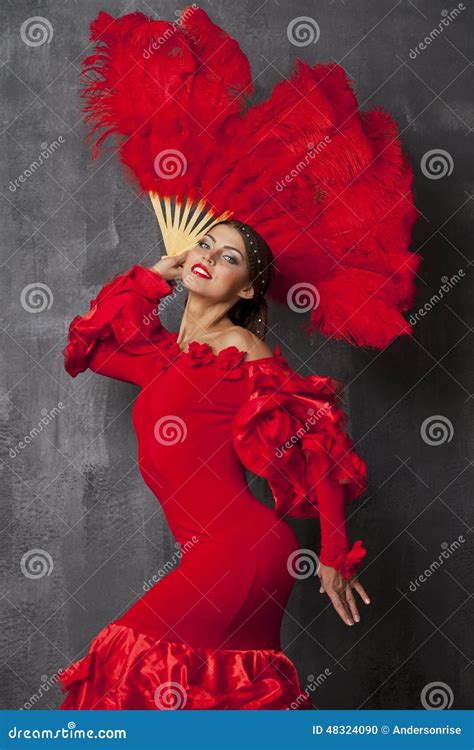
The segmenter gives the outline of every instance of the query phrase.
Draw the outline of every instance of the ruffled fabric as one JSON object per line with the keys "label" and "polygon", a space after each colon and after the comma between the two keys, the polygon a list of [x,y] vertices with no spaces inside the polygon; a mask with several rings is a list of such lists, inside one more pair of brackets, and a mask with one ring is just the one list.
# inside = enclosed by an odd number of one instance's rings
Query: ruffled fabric
{"label": "ruffled fabric", "polygon": [[244,365],[246,353],[234,346],[229,346],[219,352],[216,359],[216,364],[218,372],[224,380],[240,380],[244,375],[245,369]]}
{"label": "ruffled fabric", "polygon": [[[243,378],[244,370],[242,364],[246,355],[245,351],[239,350],[236,346],[232,345],[225,348],[216,353],[212,349],[208,343],[193,341],[189,343],[187,351],[181,353],[185,358],[189,366],[194,368],[204,366],[211,365],[215,366],[222,379],[235,380]],[[176,342],[177,332],[172,334],[176,346],[179,348]]]}
{"label": "ruffled fabric", "polygon": [[171,285],[157,273],[139,265],[134,265],[126,273],[118,274],[100,290],[96,298],[91,300],[89,312],[82,316],[78,315],[70,323],[68,334],[68,342],[63,351],[65,369],[73,377],[87,369],[93,349],[98,342],[113,339],[122,352],[138,355],[157,352],[157,344],[163,343],[169,334],[160,322],[158,303],[160,299],[172,291]]}
{"label": "ruffled fabric", "polygon": [[[342,409],[343,382],[327,376],[301,376],[292,370],[278,349],[278,356],[249,364],[249,398],[237,412],[233,421],[232,437],[235,450],[246,467],[269,482],[275,501],[275,509],[280,517],[319,517],[318,485],[335,489],[344,504],[359,497],[367,488],[367,465],[354,450],[354,443],[346,431],[348,416]],[[345,577],[359,566],[366,552],[360,539],[350,551],[341,532],[339,546],[344,546],[333,565]]]}
{"label": "ruffled fabric", "polygon": [[349,552],[339,554],[332,566],[341,572],[343,578],[348,579],[352,578],[357,572],[366,554],[366,550],[363,546],[362,540],[359,539],[354,542]]}
{"label": "ruffled fabric", "polygon": [[162,710],[224,709],[313,709],[308,693],[301,690],[295,666],[282,650],[234,650],[190,647],[187,643],[158,640],[112,621],[95,637],[86,656],[71,665],[58,675],[61,692],[69,691],[59,709]]}
{"label": "ruffled fabric", "polygon": [[315,375],[304,377],[270,359],[250,369],[251,391],[249,398],[235,415],[232,432],[234,446],[243,463],[253,472],[266,478],[270,483],[278,512],[283,516],[299,517],[318,516],[318,507],[314,486],[320,478],[325,477],[344,486],[344,500],[349,501],[360,496],[367,489],[367,465],[353,449],[353,441],[345,431],[349,417],[338,405],[343,386],[341,382],[329,377]]}

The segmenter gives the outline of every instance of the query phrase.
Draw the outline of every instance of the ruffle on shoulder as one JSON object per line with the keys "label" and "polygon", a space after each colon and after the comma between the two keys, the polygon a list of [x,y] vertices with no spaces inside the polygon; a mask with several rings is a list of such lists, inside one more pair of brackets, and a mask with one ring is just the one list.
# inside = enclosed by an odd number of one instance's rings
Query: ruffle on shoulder
{"label": "ruffle on shoulder", "polygon": [[113,621],[95,637],[86,656],[59,673],[60,689],[69,693],[59,708],[66,710],[184,710],[207,709],[222,710],[249,709],[313,709],[308,693],[302,691],[295,666],[282,650],[239,650],[193,647],[185,643],[158,640]]}
{"label": "ruffle on shoulder", "polygon": [[287,363],[278,346],[274,349],[277,356],[249,366],[250,396],[234,417],[232,431],[233,443],[239,457],[246,467],[269,482],[275,501],[275,508],[280,516],[299,517],[318,516],[318,507],[316,484],[323,478],[343,486],[345,501],[350,501],[360,496],[367,488],[367,465],[354,450],[354,443],[345,430],[349,418],[342,408],[343,383],[329,376],[299,376]]}
{"label": "ruffle on shoulder", "polygon": [[100,290],[96,298],[90,301],[90,309],[88,313],[76,316],[70,323],[67,346],[63,349],[64,365],[67,372],[73,377],[87,369],[93,348],[98,341],[113,338],[122,351],[133,354],[144,354],[156,350],[156,343],[164,340],[168,333],[162,326],[158,311],[159,299],[173,291],[171,285],[158,273],[139,265],[134,265],[126,273],[118,274]]}
{"label": "ruffle on shoulder", "polygon": [[234,417],[232,429],[233,444],[242,463],[254,473],[267,479],[273,494],[276,513],[281,517],[320,517],[321,531],[320,563],[333,567],[340,572],[343,578],[353,578],[367,552],[359,538],[350,549],[345,527],[345,504],[361,495],[367,488],[367,465],[354,450],[354,443],[346,431],[348,416],[342,408],[343,382],[327,376],[301,376],[291,369],[277,345],[274,356],[249,363],[249,397]]}

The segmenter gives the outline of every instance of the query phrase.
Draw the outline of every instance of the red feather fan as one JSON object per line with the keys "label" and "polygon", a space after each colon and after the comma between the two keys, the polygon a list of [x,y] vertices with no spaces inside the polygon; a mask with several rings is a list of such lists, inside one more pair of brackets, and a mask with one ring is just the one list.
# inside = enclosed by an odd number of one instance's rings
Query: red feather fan
{"label": "red feather fan", "polygon": [[121,137],[117,147],[120,159],[143,190],[164,199],[166,212],[153,201],[169,253],[169,236],[186,230],[185,241],[192,241],[191,226],[173,219],[171,198],[175,202],[174,211],[183,210],[186,200],[199,204],[196,215],[208,208],[208,220],[229,214],[254,227],[266,240],[274,254],[276,274],[268,293],[275,300],[297,306],[302,296],[310,301],[311,310],[306,330],[381,350],[399,335],[411,333],[411,326],[400,313],[415,303],[414,279],[422,257],[408,250],[417,213],[413,201],[411,168],[403,152],[395,119],[378,107],[362,114],[344,69],[335,63],[310,65],[298,59],[290,77],[276,84],[268,98],[258,105],[247,106],[253,89],[249,62],[236,41],[209,19],[204,10],[188,7],[176,22],[155,21],[138,12],[116,19],[102,11],[91,25],[91,37],[96,50],[83,61],[85,120],[94,159],[106,137],[113,133]]}

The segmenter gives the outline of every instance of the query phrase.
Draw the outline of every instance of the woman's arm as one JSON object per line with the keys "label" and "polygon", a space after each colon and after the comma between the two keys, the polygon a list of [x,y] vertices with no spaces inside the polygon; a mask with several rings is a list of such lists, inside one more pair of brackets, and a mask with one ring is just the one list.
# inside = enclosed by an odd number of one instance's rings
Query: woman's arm
{"label": "woman's arm", "polygon": [[355,451],[353,442],[345,429],[348,419],[341,407],[342,382],[326,376],[300,376],[291,368],[275,347],[276,357],[249,364],[250,381],[248,395],[235,416],[232,431],[235,450],[246,467],[268,480],[275,502],[275,508],[279,516],[292,518],[319,517],[321,528],[321,545],[319,574],[322,579],[322,591],[328,593],[338,613],[347,624],[352,624],[351,612],[358,616],[350,587],[354,587],[368,604],[368,598],[355,575],[366,553],[359,538],[350,549],[346,531],[345,506],[364,492],[367,486],[367,465]]}
{"label": "woman's arm", "polygon": [[316,494],[318,502],[321,536],[321,546],[319,558],[324,565],[333,566],[341,555],[346,555],[349,550],[349,546],[346,529],[345,508],[345,503],[342,485],[323,480],[318,483],[316,490]]}
{"label": "woman's arm", "polygon": [[90,310],[85,314],[76,316],[69,325],[67,345],[63,350],[65,369],[73,378],[88,368],[103,375],[141,386],[146,376],[146,365],[158,350],[167,333],[161,323],[158,311],[159,300],[173,291],[171,285],[158,273],[139,265],[135,265],[124,273],[118,274],[101,289],[96,298],[90,301]]}
{"label": "woman's arm", "polygon": [[318,501],[321,535],[321,547],[319,557],[320,564],[318,574],[321,582],[320,593],[327,593],[338,614],[346,624],[351,625],[361,620],[351,587],[355,589],[367,605],[371,601],[356,576],[357,568],[365,553],[361,546],[361,540],[357,540],[350,552],[346,529],[344,486],[324,479],[317,484],[316,493]]}

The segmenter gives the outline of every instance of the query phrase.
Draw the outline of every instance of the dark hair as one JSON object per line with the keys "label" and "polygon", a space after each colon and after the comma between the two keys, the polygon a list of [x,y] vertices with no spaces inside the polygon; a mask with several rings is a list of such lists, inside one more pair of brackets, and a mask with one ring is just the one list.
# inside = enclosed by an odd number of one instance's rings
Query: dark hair
{"label": "dark hair", "polygon": [[250,226],[235,219],[218,222],[232,227],[240,232],[246,249],[249,279],[254,288],[254,296],[249,299],[240,299],[230,310],[228,314],[233,323],[249,330],[263,340],[268,330],[268,307],[265,295],[272,280],[274,264],[273,256],[269,246],[262,236]]}

